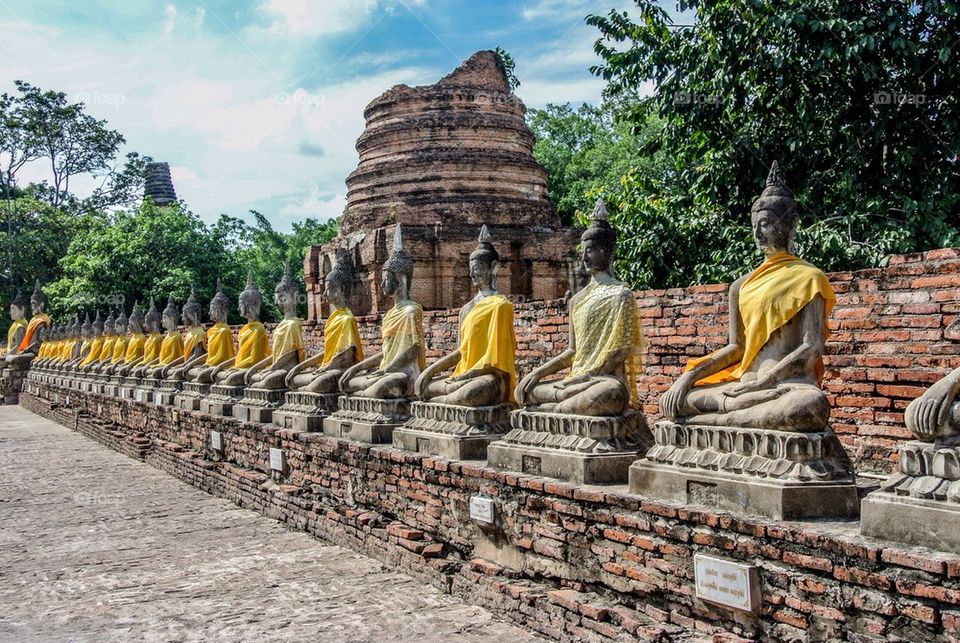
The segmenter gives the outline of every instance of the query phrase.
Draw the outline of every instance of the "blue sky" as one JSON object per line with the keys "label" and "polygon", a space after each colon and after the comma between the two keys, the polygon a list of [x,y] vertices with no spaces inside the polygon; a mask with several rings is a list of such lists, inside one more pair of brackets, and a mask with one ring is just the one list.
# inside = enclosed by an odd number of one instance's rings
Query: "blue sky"
{"label": "blue sky", "polygon": [[[514,56],[522,85],[517,93],[530,106],[599,100],[604,83],[590,74],[589,67],[599,62],[592,49],[597,31],[582,22],[585,15],[631,5],[629,0],[318,0],[90,1],[0,0],[0,91],[12,91],[14,78],[65,92],[126,136],[128,148],[170,163],[179,195],[204,219],[212,222],[221,212],[241,217],[250,209],[260,210],[282,231],[305,216],[323,219],[339,215],[345,203],[345,178],[358,162],[354,142],[363,129],[362,109],[372,99],[395,84],[433,84],[477,50],[502,46]],[[90,177],[70,185],[81,194],[95,183]],[[24,172],[22,180],[45,175],[38,164]]]}

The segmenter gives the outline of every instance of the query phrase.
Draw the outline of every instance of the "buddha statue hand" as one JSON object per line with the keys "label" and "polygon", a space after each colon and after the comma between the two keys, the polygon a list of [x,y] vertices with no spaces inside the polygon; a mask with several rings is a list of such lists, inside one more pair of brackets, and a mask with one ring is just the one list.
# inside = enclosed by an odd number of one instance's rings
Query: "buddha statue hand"
{"label": "buddha statue hand", "polygon": [[931,442],[937,439],[953,435],[957,430],[949,424],[952,407],[956,399],[960,383],[949,376],[932,385],[924,394],[910,403],[905,412],[905,423],[918,440]]}
{"label": "buddha statue hand", "polygon": [[675,420],[683,415],[688,414],[685,410],[686,408],[686,398],[695,383],[692,374],[688,371],[679,377],[663,395],[659,398],[659,406],[661,414],[665,417],[671,420]]}

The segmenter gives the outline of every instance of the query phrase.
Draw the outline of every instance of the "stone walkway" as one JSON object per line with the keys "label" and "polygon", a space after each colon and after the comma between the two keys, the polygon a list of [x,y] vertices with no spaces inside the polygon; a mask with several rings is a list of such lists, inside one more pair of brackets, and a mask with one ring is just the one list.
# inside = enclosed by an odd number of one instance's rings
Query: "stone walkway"
{"label": "stone walkway", "polygon": [[271,520],[190,487],[145,464],[124,457],[16,406],[0,407],[0,641],[67,640],[75,641],[290,640],[368,641],[535,641],[529,633],[493,618],[491,614],[388,569],[371,559],[286,528]]}

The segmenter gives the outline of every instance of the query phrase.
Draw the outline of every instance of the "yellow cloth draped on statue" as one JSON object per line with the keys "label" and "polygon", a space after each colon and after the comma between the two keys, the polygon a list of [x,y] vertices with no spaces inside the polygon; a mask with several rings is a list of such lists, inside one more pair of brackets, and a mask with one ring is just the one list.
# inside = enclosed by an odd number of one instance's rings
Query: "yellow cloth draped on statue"
{"label": "yellow cloth draped on statue", "polygon": [[419,347],[418,360],[420,369],[426,368],[425,349],[423,337],[422,318],[422,308],[417,302],[405,302],[401,305],[396,305],[387,312],[383,319],[381,328],[383,340],[380,368],[384,369],[389,365],[399,356],[415,345]]}
{"label": "yellow cloth draped on statue", "polygon": [[268,335],[262,323],[258,321],[252,321],[243,326],[238,333],[238,341],[239,347],[236,359],[233,368],[242,369],[249,368],[270,355],[270,344]]}
{"label": "yellow cloth draped on statue", "polygon": [[193,354],[195,347],[200,346],[206,352],[206,334],[201,327],[190,327],[183,342],[183,358],[190,359]]}
{"label": "yellow cloth draped on statue", "polygon": [[23,338],[18,347],[18,351],[21,352],[25,350],[29,345],[35,334],[42,325],[50,326],[50,318],[44,314],[39,314],[33,316],[28,324]]}
{"label": "yellow cloth draped on statue", "polygon": [[592,282],[582,290],[582,294],[573,308],[571,317],[576,345],[574,359],[567,379],[583,375],[597,375],[612,353],[626,350],[627,354],[623,364],[624,376],[630,399],[630,406],[636,408],[638,403],[637,379],[640,372],[640,357],[643,341],[636,302],[631,291],[621,283],[603,284]]}
{"label": "yellow cloth draped on statue", "polygon": [[301,323],[299,319],[283,319],[274,330],[272,342],[272,359],[271,364],[275,364],[281,357],[291,351],[296,350],[298,354],[297,361],[303,361],[304,357],[304,351],[301,328]]}
{"label": "yellow cloth draped on statue", "polygon": [[17,347],[15,344],[15,338],[18,331],[22,329],[26,329],[28,325],[26,321],[22,319],[12,321],[12,326],[8,329],[6,349],[7,353],[14,351]]}
{"label": "yellow cloth draped on statue", "polygon": [[69,340],[65,342],[65,343],[61,351],[60,356],[60,361],[69,361],[72,357],[74,349],[79,342],[78,340]]}
{"label": "yellow cloth draped on statue", "polygon": [[206,366],[216,366],[229,359],[235,356],[235,348],[231,331],[228,325],[222,322],[217,322],[207,330],[206,338],[208,348],[205,363]]}
{"label": "yellow cloth draped on statue", "polygon": [[[738,307],[744,328],[744,354],[739,362],[698,381],[696,385],[712,384],[739,380],[774,332],[787,323],[818,295],[823,297],[825,304],[825,321],[837,300],[825,274],[814,266],[797,258],[786,252],[781,252],[766,259],[743,283],[740,289]],[[690,370],[710,356],[688,360],[685,370]],[[821,359],[816,366],[818,380],[823,376],[823,365]],[[823,333],[825,339],[829,332],[825,322]]]}
{"label": "yellow cloth draped on statue", "polygon": [[139,363],[143,356],[146,337],[141,333],[132,333],[128,339],[126,350],[123,361],[124,364],[130,364]]}
{"label": "yellow cloth draped on statue", "polygon": [[112,356],[110,360],[110,364],[118,364],[123,363],[126,354],[127,346],[129,341],[128,336],[124,335],[122,336],[118,336],[114,343],[113,347]]}
{"label": "yellow cloth draped on statue", "polygon": [[107,335],[104,339],[97,361],[102,363],[106,362],[112,358],[114,344],[118,338],[116,335]]}
{"label": "yellow cloth draped on statue", "polygon": [[97,360],[102,349],[104,338],[102,337],[95,337],[91,342],[89,351],[80,364],[80,366],[85,366]]}
{"label": "yellow cloth draped on statue", "polygon": [[154,332],[147,335],[144,342],[143,355],[140,364],[147,364],[158,358],[160,354],[160,348],[164,337],[158,332]]}
{"label": "yellow cloth draped on statue", "polygon": [[182,337],[177,330],[166,334],[162,341],[159,356],[159,361],[160,365],[168,365],[178,358],[184,356],[184,343]]}
{"label": "yellow cloth draped on statue", "polygon": [[323,344],[324,355],[320,366],[325,366],[339,353],[351,346],[354,347],[355,362],[363,361],[363,354],[357,321],[351,310],[342,307],[332,312],[325,323]]}
{"label": "yellow cloth draped on statue", "polygon": [[92,341],[87,339],[83,339],[80,346],[80,350],[77,356],[83,356],[84,358],[89,354],[89,350],[92,346]]}
{"label": "yellow cloth draped on statue", "polygon": [[484,297],[474,306],[460,324],[460,359],[452,375],[457,376],[471,371],[494,368],[509,375],[509,401],[514,402],[514,389],[516,385],[515,358],[516,341],[513,324],[514,318],[514,309],[509,300],[500,294]]}
{"label": "yellow cloth draped on statue", "polygon": [[51,342],[44,342],[39,348],[36,356],[38,360],[46,358],[49,354],[50,350]]}

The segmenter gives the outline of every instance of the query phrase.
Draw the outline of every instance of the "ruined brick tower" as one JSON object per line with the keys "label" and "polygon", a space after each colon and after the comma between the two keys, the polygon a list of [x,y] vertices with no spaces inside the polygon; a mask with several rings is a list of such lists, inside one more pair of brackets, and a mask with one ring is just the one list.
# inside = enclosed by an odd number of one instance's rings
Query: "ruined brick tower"
{"label": "ruined brick tower", "polygon": [[546,173],[532,156],[533,136],[524,120],[525,106],[510,90],[508,81],[492,51],[480,51],[435,85],[416,87],[398,85],[372,101],[365,110],[366,128],[357,141],[360,163],[347,179],[347,207],[341,220],[339,239],[310,249],[304,262],[310,320],[323,317],[321,296],[325,275],[332,268],[336,246],[349,248],[358,275],[351,304],[356,315],[380,312],[389,307],[389,300],[380,290],[381,266],[388,255],[395,225],[402,224],[405,248],[415,263],[412,297],[428,309],[458,307],[472,297],[468,261],[482,224],[487,224],[503,261],[498,280],[499,291],[518,300],[562,298],[574,277],[576,233],[562,227],[546,196]]}

